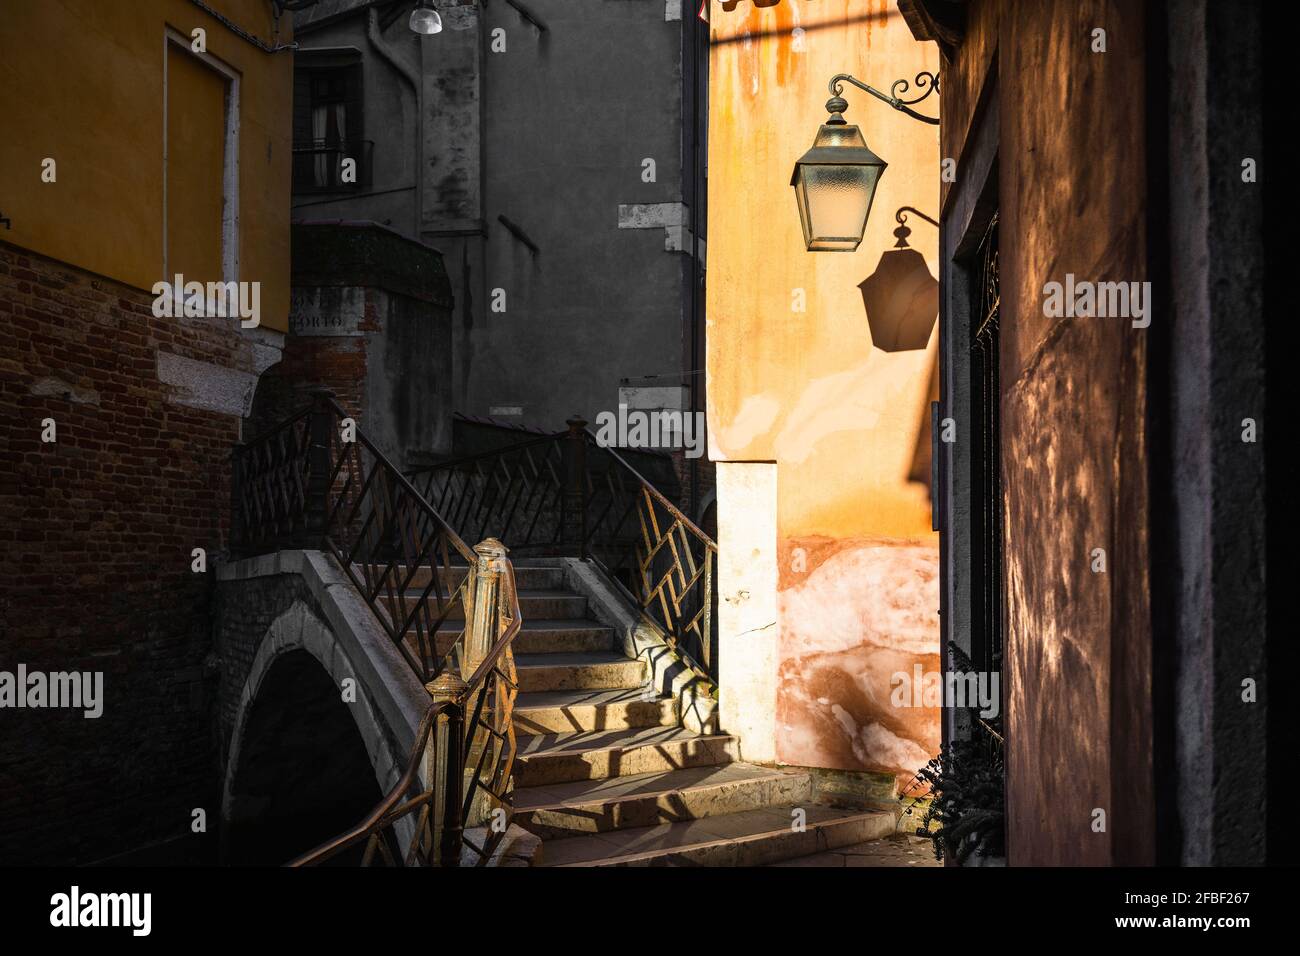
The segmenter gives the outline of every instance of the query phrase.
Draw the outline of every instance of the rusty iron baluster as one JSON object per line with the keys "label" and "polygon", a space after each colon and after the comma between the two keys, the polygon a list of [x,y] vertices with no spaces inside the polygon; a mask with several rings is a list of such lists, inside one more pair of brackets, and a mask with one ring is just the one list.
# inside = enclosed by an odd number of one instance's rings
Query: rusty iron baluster
{"label": "rusty iron baluster", "polygon": [[310,408],[306,408],[259,436],[232,450],[231,498],[232,504],[231,547],[234,554],[245,556],[296,545],[305,526],[306,514],[305,474],[310,466],[308,441]]}
{"label": "rusty iron baluster", "polygon": [[612,448],[588,449],[597,442],[581,418],[573,417],[565,430],[415,471],[429,496],[437,493],[440,508],[464,535],[500,537],[517,552],[523,547],[594,560],[640,609],[642,615],[662,632],[692,670],[712,683],[717,664],[713,646],[713,586],[717,545]]}

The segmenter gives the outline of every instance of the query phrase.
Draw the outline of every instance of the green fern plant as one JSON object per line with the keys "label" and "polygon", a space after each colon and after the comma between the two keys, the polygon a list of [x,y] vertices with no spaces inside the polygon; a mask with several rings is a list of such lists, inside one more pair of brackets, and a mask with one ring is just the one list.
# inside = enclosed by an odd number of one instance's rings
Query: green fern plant
{"label": "green fern plant", "polygon": [[959,864],[964,864],[973,852],[982,857],[1005,855],[1004,836],[1005,814],[1002,761],[999,753],[984,740],[955,741],[946,746],[918,772],[918,777],[930,786],[933,799],[926,811],[917,834],[930,839],[937,859],[943,859],[946,850]]}

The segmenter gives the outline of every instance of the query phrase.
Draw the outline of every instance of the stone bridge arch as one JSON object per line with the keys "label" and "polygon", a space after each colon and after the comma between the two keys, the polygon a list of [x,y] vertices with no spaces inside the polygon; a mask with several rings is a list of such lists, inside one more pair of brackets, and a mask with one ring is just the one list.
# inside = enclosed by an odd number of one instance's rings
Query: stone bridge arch
{"label": "stone bridge arch", "polygon": [[[222,786],[222,862],[234,864],[282,864],[359,822],[397,781],[407,761],[417,725],[430,699],[349,583],[320,554],[283,552],[269,558],[238,562],[223,573],[223,586],[265,588],[268,576],[280,594],[282,609],[260,635],[250,635],[256,648],[239,692]],[[398,825],[399,841],[410,837],[410,820]],[[340,864],[355,864],[359,851],[336,858]],[[285,565],[298,565],[299,576],[284,576]],[[344,689],[351,687],[356,698],[345,700]]]}

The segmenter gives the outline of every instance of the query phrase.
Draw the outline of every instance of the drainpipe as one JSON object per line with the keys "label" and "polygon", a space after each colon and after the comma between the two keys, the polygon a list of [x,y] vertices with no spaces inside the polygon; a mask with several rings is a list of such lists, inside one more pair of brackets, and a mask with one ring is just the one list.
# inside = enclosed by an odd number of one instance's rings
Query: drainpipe
{"label": "drainpipe", "polygon": [[422,160],[424,116],[422,98],[422,85],[419,73],[398,57],[381,39],[378,23],[378,12],[376,6],[371,6],[368,11],[367,38],[377,54],[389,63],[406,81],[411,87],[415,98],[417,117],[415,149],[414,178],[415,201],[414,206],[414,239],[420,242],[423,206],[423,187]]}

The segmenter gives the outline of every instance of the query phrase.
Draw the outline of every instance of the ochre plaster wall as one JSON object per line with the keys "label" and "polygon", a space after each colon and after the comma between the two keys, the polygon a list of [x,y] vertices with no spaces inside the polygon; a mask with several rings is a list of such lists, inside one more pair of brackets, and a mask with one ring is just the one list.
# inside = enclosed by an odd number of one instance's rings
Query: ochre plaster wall
{"label": "ochre plaster wall", "polygon": [[[847,120],[860,125],[869,146],[887,162],[862,243],[853,253],[806,253],[789,175],[824,119],[829,77],[844,71],[886,90],[894,80],[939,69],[934,45],[916,42],[892,2],[881,0],[787,0],[761,10],[744,1],[729,13],[715,0],[710,9],[712,37],[709,152],[710,225],[707,363],[711,459],[718,461],[774,461],[777,465],[779,627],[775,704],[775,754],[783,764],[889,772],[907,780],[939,746],[938,710],[891,706],[891,675],[938,668],[938,538],[930,529],[928,470],[929,414],[937,343],[933,325],[925,348],[886,352],[873,339],[859,284],[874,274],[895,243],[895,210],[909,205],[938,218],[938,129],[912,120],[863,92],[847,89]],[[937,278],[937,229],[912,215],[908,242]],[[725,645],[723,655],[745,652],[742,636]],[[743,600],[723,580],[724,599]],[[939,103],[933,97],[921,106],[936,115]]]}
{"label": "ochre plaster wall", "polygon": [[[13,221],[0,239],[146,291],[163,279],[163,158],[165,33],[168,26],[188,37],[196,26],[205,29],[207,51],[240,74],[239,147],[239,280],[261,282],[261,322],[267,328],[286,331],[289,293],[289,206],[291,163],[292,52],[268,53],[239,37],[188,0],[135,0],[107,3],[96,0],[6,0],[0,25],[0,108],[8,133],[0,139],[0,214]],[[213,0],[211,5],[248,32],[272,43],[273,11],[267,0]],[[211,229],[210,217],[191,223],[173,215],[168,231]],[[42,161],[48,157],[57,160],[57,182],[41,181]],[[280,24],[279,42],[292,42],[287,16]],[[223,275],[185,277],[205,282],[222,280]],[[221,139],[211,143],[212,155],[220,155]]]}

